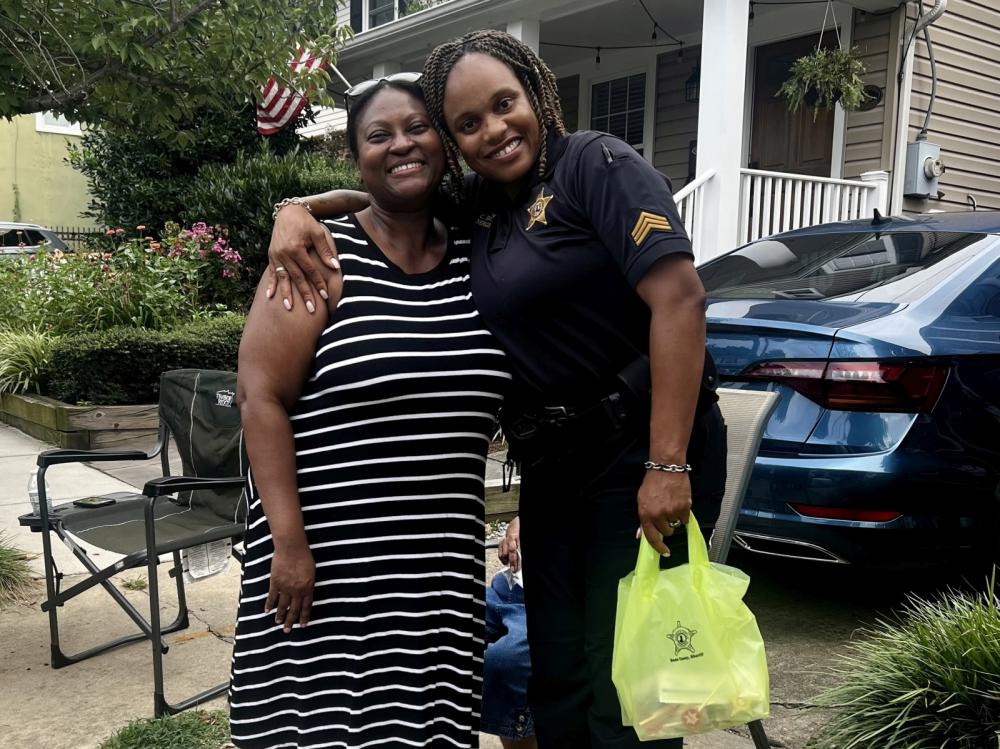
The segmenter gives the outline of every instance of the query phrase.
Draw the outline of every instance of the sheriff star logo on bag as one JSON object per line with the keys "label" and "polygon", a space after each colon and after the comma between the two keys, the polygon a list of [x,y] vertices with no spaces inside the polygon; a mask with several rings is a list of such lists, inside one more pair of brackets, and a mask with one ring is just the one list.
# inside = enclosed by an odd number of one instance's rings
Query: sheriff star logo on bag
{"label": "sheriff star logo on bag", "polygon": [[548,203],[555,197],[552,195],[545,195],[543,186],[537,198],[527,210],[529,219],[526,230],[530,230],[536,223],[547,225],[546,214],[546,210]]}
{"label": "sheriff star logo on bag", "polygon": [[632,239],[637,246],[641,246],[650,233],[654,231],[660,231],[669,232],[673,231],[670,221],[664,216],[646,211],[642,211],[639,216],[631,232]]}
{"label": "sheriff star logo on bag", "polygon": [[690,652],[694,655],[693,637],[697,634],[697,630],[690,629],[683,626],[679,620],[674,630],[666,636],[674,643],[675,649],[674,655],[677,656],[682,650],[686,650]]}

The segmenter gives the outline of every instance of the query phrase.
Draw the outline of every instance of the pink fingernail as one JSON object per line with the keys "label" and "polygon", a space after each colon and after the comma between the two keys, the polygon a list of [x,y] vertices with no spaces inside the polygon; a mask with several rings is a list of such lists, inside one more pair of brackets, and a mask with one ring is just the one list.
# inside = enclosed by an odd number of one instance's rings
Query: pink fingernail
{"label": "pink fingernail", "polygon": [[331,266],[336,269],[339,270],[341,266],[339,260],[335,257],[330,257],[329,260]]}
{"label": "pink fingernail", "polygon": [[274,292],[273,288],[267,288],[266,293],[266,298],[268,298],[269,299],[273,297]]}
{"label": "pink fingernail", "polygon": [[310,313],[314,313],[315,311],[315,307],[312,301],[311,300],[307,300],[305,304],[307,309]]}
{"label": "pink fingernail", "polygon": [[286,298],[284,299],[283,300],[283,304],[286,310],[291,311],[292,307],[291,302]]}
{"label": "pink fingernail", "polygon": [[329,296],[325,289],[320,289],[319,293],[321,297],[325,300],[329,300]]}

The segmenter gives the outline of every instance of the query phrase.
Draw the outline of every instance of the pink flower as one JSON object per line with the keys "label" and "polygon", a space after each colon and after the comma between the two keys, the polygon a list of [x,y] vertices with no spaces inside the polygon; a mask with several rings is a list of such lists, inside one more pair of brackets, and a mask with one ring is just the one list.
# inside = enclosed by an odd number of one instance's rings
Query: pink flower
{"label": "pink flower", "polygon": [[227,268],[228,269],[223,269],[222,273],[222,277],[225,278],[232,278],[236,275],[235,274],[232,270]]}
{"label": "pink flower", "polygon": [[141,224],[137,226],[136,229],[141,232],[145,230],[146,229],[146,225],[141,225]]}
{"label": "pink flower", "polygon": [[161,250],[162,245],[158,242],[152,242],[150,245],[150,249],[154,251],[158,251]]}
{"label": "pink flower", "polygon": [[116,232],[115,233],[115,229],[111,228],[110,228],[105,231],[106,236],[114,236]]}

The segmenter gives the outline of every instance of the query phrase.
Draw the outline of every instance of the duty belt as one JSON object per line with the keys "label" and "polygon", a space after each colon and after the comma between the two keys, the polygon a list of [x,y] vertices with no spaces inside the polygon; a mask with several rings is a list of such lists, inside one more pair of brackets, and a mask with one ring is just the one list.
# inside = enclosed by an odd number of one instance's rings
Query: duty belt
{"label": "duty belt", "polygon": [[541,452],[570,448],[597,435],[605,436],[623,431],[634,417],[620,392],[612,392],[591,405],[586,407],[556,405],[539,407],[534,409],[519,409],[514,406],[512,415],[504,419],[504,431],[515,457],[519,459],[528,458]]}

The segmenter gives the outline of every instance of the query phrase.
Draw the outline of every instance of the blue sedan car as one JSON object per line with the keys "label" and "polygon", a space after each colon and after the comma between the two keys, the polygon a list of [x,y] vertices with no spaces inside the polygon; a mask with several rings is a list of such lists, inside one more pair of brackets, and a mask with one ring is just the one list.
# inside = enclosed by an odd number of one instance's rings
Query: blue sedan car
{"label": "blue sedan car", "polygon": [[699,270],[708,295],[708,341],[724,386],[773,390],[781,394],[778,408],[767,426],[738,525],[736,543],[745,549],[767,555],[881,567],[941,565],[973,552],[994,553],[1000,541],[1000,212],[974,212],[846,222],[793,231],[751,243],[703,265]]}

